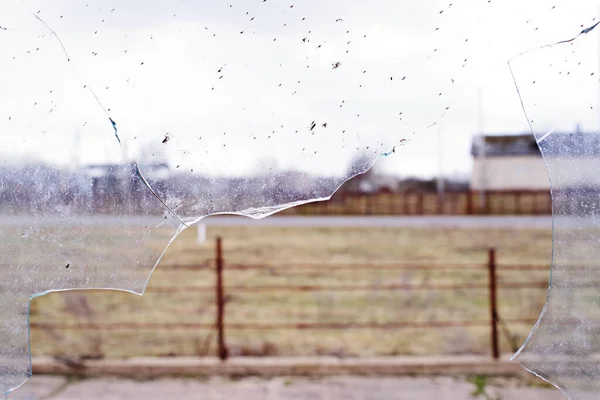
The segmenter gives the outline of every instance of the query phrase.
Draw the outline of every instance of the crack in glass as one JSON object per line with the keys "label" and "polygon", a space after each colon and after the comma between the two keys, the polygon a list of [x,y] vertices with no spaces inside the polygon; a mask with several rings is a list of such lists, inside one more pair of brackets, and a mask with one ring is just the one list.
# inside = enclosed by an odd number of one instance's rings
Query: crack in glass
{"label": "crack in glass", "polygon": [[[600,344],[597,335],[600,324],[598,309],[598,293],[600,282],[598,258],[600,218],[600,192],[596,177],[600,167],[600,149],[598,88],[598,62],[585,54],[598,54],[597,21],[573,38],[537,48],[522,54],[510,61],[510,66],[526,117],[544,158],[551,183],[553,211],[553,250],[551,276],[546,304],[539,319],[523,347],[513,356],[513,360],[541,378],[561,389],[571,399],[577,400],[597,398],[600,387],[597,379],[600,374]],[[550,113],[568,114],[567,118],[547,118]],[[567,130],[569,122],[575,130]]]}

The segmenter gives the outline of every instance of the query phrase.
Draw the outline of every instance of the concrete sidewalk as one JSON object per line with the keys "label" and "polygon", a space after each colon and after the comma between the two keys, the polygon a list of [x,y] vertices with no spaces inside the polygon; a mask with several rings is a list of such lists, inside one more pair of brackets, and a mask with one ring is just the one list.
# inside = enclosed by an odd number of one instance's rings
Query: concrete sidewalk
{"label": "concrete sidewalk", "polygon": [[[474,399],[491,400],[563,400],[567,398],[556,389],[549,387],[508,359],[508,354],[496,361],[480,356],[367,358],[355,359],[323,358],[308,357],[304,358],[233,358],[224,363],[212,358],[141,358],[109,360],[89,360],[81,362],[48,358],[33,359],[34,375],[27,383],[10,395],[9,399],[31,400],[136,399],[178,399],[309,400],[360,400],[467,400]],[[468,376],[486,376],[485,396],[473,397],[476,385]]]}
{"label": "concrete sidewalk", "polygon": [[475,385],[470,380],[449,377],[409,378],[330,377],[317,379],[280,377],[271,379],[249,378],[238,380],[230,380],[222,378],[214,378],[206,380],[173,378],[147,381],[140,381],[112,378],[99,378],[80,380],[70,380],[64,377],[34,376],[26,384],[9,396],[11,400],[83,400],[91,399],[122,400],[140,399],[219,400],[349,400],[469,400],[473,399],[530,400],[563,400],[567,398],[556,389],[524,386],[519,380],[512,378],[492,379],[485,387],[486,396],[474,397]]}

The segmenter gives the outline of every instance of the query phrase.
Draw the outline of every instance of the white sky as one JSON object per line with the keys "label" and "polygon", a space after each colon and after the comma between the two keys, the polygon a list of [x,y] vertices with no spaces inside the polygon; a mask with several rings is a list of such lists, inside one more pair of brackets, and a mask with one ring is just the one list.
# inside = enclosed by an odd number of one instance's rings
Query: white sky
{"label": "white sky", "polygon": [[[300,2],[271,0],[191,1],[98,0],[85,2],[71,1],[4,1],[0,6],[0,68],[0,131],[3,138],[0,149],[11,160],[36,159],[66,165],[122,161],[124,157],[103,107],[117,124],[122,142],[131,157],[152,153],[157,160],[166,157],[171,165],[203,174],[246,175],[269,166],[327,174],[344,174],[349,160],[357,151],[375,155],[397,148],[393,156],[382,158],[381,169],[399,174],[429,176],[438,172],[438,129],[442,129],[443,169],[449,175],[467,175],[471,165],[470,150],[471,136],[478,131],[478,89],[482,94],[486,133],[520,133],[528,130],[506,60],[528,49],[572,37],[594,22],[597,1],[502,0],[416,1],[304,0]],[[569,79],[555,80],[550,68],[534,66],[523,62],[517,75],[534,77],[552,86],[552,93],[587,93],[596,96],[596,84],[575,71]],[[595,130],[598,118],[588,115],[582,120],[571,112],[558,113],[550,107],[536,114],[539,129],[571,129],[578,123]],[[580,51],[573,56],[597,71],[598,51]],[[597,50],[597,32],[584,39]],[[98,105],[90,89],[95,93],[103,106]],[[427,127],[441,120],[441,126]]]}

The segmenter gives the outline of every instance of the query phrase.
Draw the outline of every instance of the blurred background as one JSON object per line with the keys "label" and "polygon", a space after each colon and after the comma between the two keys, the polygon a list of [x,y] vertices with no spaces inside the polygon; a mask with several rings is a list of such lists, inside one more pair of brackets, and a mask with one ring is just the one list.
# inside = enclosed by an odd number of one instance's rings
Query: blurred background
{"label": "blurred background", "polygon": [[[521,388],[530,381],[510,368],[501,370],[500,375],[514,378],[487,378],[486,360],[506,361],[523,343],[546,303],[552,247],[552,206],[546,168],[532,134],[475,134],[470,147],[472,164],[470,174],[446,174],[442,168],[436,177],[387,172],[385,167],[395,156],[383,158],[370,170],[346,182],[329,200],[304,204],[260,220],[230,215],[212,216],[181,232],[168,249],[150,279],[143,297],[115,291],[72,291],[51,293],[31,300],[31,348],[35,370],[57,371],[57,366],[69,366],[69,374],[79,375],[86,363],[151,357],[169,373],[171,361],[195,359],[248,360],[252,368],[238,370],[239,376],[260,373],[255,360],[278,365],[283,359],[293,367],[278,374],[285,377],[307,359],[319,364],[319,359],[351,360],[376,375],[364,383],[357,376],[337,383],[334,377],[308,384],[298,377],[281,378],[286,385],[274,398],[314,393],[345,399],[354,390],[360,398],[429,398],[428,390],[415,388],[416,380],[403,381],[388,362],[414,365],[409,371],[429,371],[424,365],[438,365],[424,375],[446,373],[476,356],[476,361],[459,370],[465,386],[457,389],[454,382],[427,381],[432,393],[447,392],[466,399],[502,392],[505,400],[530,395],[526,388],[507,393],[505,387]],[[78,173],[89,181],[99,210],[127,185],[128,175],[109,165],[96,165]],[[221,393],[223,399],[238,396],[239,384],[213,380],[211,393]],[[161,179],[169,180],[170,168],[165,164],[157,165],[152,186],[161,191]],[[326,364],[319,368],[323,377],[349,374]],[[390,387],[377,391],[368,385],[380,386],[392,375]],[[553,188],[556,195],[580,188]],[[590,134],[575,131],[560,134],[573,136]],[[134,374],[135,367],[125,367],[126,376]],[[101,375],[116,373],[109,365]],[[206,393],[204,386],[188,393]],[[159,251],[163,243],[157,239],[154,244]]]}
{"label": "blurred background", "polygon": [[[33,355],[84,358],[152,356],[218,356],[217,323],[218,300],[216,291],[217,237],[221,238],[223,322],[229,356],[327,356],[346,357],[463,354],[492,354],[490,310],[490,262],[496,263],[497,309],[500,323],[498,345],[501,352],[514,352],[522,344],[544,305],[548,286],[551,245],[551,198],[545,166],[532,135],[474,135],[472,146],[473,167],[470,176],[439,176],[431,178],[386,173],[380,165],[344,184],[329,201],[304,204],[259,221],[233,216],[212,216],[183,231],[168,249],[142,297],[106,291],[54,293],[32,300],[31,313]],[[112,186],[125,184],[107,167],[95,166],[91,184],[97,200],[110,195]],[[165,180],[169,179],[169,168],[161,166]]]}

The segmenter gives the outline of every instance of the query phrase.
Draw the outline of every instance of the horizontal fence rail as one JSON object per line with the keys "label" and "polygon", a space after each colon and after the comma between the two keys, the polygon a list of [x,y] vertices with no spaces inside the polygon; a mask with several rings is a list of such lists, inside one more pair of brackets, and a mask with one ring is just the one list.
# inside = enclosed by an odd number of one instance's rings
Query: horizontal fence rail
{"label": "horizontal fence rail", "polygon": [[[286,322],[278,323],[227,323],[223,326],[228,330],[324,330],[347,329],[404,329],[427,328],[472,327],[490,327],[490,320],[477,321],[469,320],[449,320],[449,321],[397,322],[381,323],[359,322],[311,323],[290,323]],[[132,322],[73,323],[67,323],[31,322],[31,328],[36,329],[81,330],[95,330],[99,329],[118,330],[161,329],[209,329],[214,328],[216,324],[206,323],[180,323],[176,322],[164,323]],[[538,319],[527,318],[523,319],[508,319],[504,322],[519,324],[534,324]]]}
{"label": "horizontal fence rail", "polygon": [[[484,283],[447,284],[441,283],[439,284],[380,284],[358,285],[276,285],[254,286],[224,286],[224,291],[240,293],[247,292],[272,292],[281,291],[304,292],[342,292],[365,291],[384,291],[405,290],[409,291],[428,290],[434,290],[438,291],[449,290],[474,290],[476,289],[487,290],[490,284]],[[190,286],[168,287],[155,286],[147,289],[147,292],[169,293],[188,292],[212,292],[215,290],[213,286]],[[530,282],[504,282],[498,283],[497,287],[505,289],[544,288],[548,288],[548,281],[534,281]]]}
{"label": "horizontal fence rail", "polygon": [[[265,264],[243,264],[227,263],[227,271],[266,270],[291,270],[295,272],[302,271],[309,271],[313,272],[318,271],[391,271],[396,270],[400,271],[405,270],[452,271],[487,270],[489,266],[485,264],[448,263],[437,265],[413,263],[375,263],[369,264],[361,263],[353,264],[349,263],[339,264],[325,263],[327,264],[316,264],[286,263],[285,266]],[[549,271],[550,265],[510,264],[512,265],[497,265],[497,271],[513,271],[517,270],[530,271]],[[213,262],[204,264],[188,265],[172,265],[163,267],[170,270],[187,270],[191,271],[212,270],[216,267]],[[589,268],[588,266],[570,266],[569,269],[582,269]]]}

